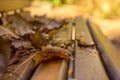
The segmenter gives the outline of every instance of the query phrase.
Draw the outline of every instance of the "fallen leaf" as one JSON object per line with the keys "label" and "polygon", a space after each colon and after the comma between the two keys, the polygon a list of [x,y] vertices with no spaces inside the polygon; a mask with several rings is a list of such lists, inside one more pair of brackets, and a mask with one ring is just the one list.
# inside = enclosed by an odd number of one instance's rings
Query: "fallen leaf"
{"label": "fallen leaf", "polygon": [[52,58],[57,57],[67,60],[67,61],[72,60],[74,59],[71,57],[71,52],[70,51],[63,48],[57,47],[58,46],[47,45],[46,48],[44,48],[41,54],[41,56],[42,54],[45,60]]}
{"label": "fallen leaf", "polygon": [[6,64],[7,65],[11,55],[11,44],[10,46],[11,42],[11,41],[8,37],[4,36],[0,36],[0,73],[1,73],[5,72],[6,68]]}
{"label": "fallen leaf", "polygon": [[12,41],[12,42],[11,46],[17,49],[21,48],[25,49],[29,49],[33,48],[32,43],[30,41],[20,40],[16,40]]}
{"label": "fallen leaf", "polygon": [[27,24],[27,20],[26,22],[22,17],[17,14],[12,14],[14,15],[6,15],[5,18],[1,19],[3,20],[3,24],[7,24],[3,26],[7,26],[5,27],[12,31],[18,35],[22,35],[21,36],[27,33],[31,33],[34,32],[32,28],[33,26],[28,23]]}
{"label": "fallen leaf", "polygon": [[37,31],[37,32],[24,35],[23,38],[27,40],[31,41],[31,42],[35,48],[36,48],[40,49],[41,47],[42,46],[47,45],[49,42],[49,35],[46,34],[41,32],[42,31]]}
{"label": "fallen leaf", "polygon": [[5,28],[2,26],[0,26],[0,36],[6,36],[10,38],[17,39],[21,38],[15,34],[6,28]]}

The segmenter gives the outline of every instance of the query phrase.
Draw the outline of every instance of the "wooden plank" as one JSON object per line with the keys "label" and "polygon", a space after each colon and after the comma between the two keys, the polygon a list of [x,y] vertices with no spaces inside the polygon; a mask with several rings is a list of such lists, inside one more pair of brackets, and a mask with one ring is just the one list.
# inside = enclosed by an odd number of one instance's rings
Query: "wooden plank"
{"label": "wooden plank", "polygon": [[75,26],[76,30],[75,28],[76,35],[75,36],[78,41],[79,39],[79,44],[82,46],[90,45],[94,45],[94,43],[91,36],[87,26],[86,23],[82,17],[76,17],[75,22]]}
{"label": "wooden plank", "polygon": [[[81,46],[80,44],[79,48],[76,44],[76,52],[75,67],[75,76],[77,80],[109,80],[109,79],[105,71],[100,59],[97,51],[94,44],[94,46],[90,46],[88,45],[93,45],[94,42],[93,41],[89,31],[86,25],[84,20],[81,18],[77,18],[76,23],[76,39],[79,39],[79,36],[82,34],[84,36],[85,40],[85,44],[84,44]],[[89,46],[86,46],[87,45]],[[84,46],[86,47],[83,47]]]}
{"label": "wooden plank", "polygon": [[88,20],[87,23],[88,25],[94,40],[97,45],[97,49],[99,50],[101,57],[102,60],[104,64],[106,70],[111,80],[120,80],[120,56],[119,52],[115,49],[115,46],[114,48],[111,42],[110,44],[110,42],[103,34],[99,28],[94,25]]}
{"label": "wooden plank", "polygon": [[63,59],[62,64],[59,75],[58,80],[66,80],[67,79],[68,67],[68,62],[64,60]]}
{"label": "wooden plank", "polygon": [[99,58],[99,56],[96,50],[91,48],[83,48],[78,50],[81,50],[76,52],[75,68],[75,75],[77,80],[109,80],[109,79],[107,75],[101,62]]}
{"label": "wooden plank", "polygon": [[[67,75],[65,74],[64,73],[65,70],[66,72],[66,68],[69,66],[65,64],[67,64],[65,61],[61,60],[51,60],[53,61],[48,61],[43,63],[39,65],[35,73],[31,79],[32,80],[66,80],[66,77],[65,76]],[[60,69],[63,69],[64,67],[64,70],[62,70]],[[64,74],[63,76],[62,73]],[[63,72],[60,72],[62,71],[63,71]]]}

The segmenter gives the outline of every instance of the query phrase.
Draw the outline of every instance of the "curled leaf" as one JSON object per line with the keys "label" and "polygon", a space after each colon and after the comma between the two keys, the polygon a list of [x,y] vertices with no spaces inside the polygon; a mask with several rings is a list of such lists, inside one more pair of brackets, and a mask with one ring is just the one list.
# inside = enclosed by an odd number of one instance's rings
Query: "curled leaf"
{"label": "curled leaf", "polygon": [[71,52],[67,50],[56,46],[49,45],[48,44],[44,50],[43,50],[41,54],[45,56],[45,60],[51,58],[57,57],[67,60],[67,61],[72,60],[74,59],[70,56],[71,54]]}

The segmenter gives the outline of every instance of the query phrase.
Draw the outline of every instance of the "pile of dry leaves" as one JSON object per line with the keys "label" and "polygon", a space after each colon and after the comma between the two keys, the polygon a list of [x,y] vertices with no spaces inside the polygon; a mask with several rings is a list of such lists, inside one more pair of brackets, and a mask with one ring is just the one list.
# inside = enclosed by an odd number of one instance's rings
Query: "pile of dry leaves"
{"label": "pile of dry leaves", "polygon": [[34,54],[32,53],[38,52],[43,56],[43,60],[47,60],[47,59],[56,57],[61,58],[68,60],[70,60],[74,58],[70,57],[70,49],[67,48],[65,44],[64,46],[64,41],[60,43],[60,41],[53,40],[56,35],[67,22],[64,18],[64,20],[60,20],[50,19],[45,16],[46,15],[40,16],[31,17],[29,12],[22,12],[20,13],[15,13],[11,15],[5,15],[0,18],[0,74],[4,73],[6,71],[6,67],[10,65],[18,63],[24,60],[30,56],[28,55]]}

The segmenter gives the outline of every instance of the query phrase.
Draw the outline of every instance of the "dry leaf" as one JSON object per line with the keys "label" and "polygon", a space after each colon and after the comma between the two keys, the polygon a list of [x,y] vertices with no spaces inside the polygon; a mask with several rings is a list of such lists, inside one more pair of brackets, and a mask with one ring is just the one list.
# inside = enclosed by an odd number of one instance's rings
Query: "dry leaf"
{"label": "dry leaf", "polygon": [[42,31],[37,31],[37,32],[24,35],[23,38],[27,40],[31,41],[31,42],[35,48],[39,48],[40,50],[41,46],[47,45],[49,42],[49,35],[46,34],[41,32]]}
{"label": "dry leaf", "polygon": [[11,44],[10,46],[11,42],[10,39],[8,37],[4,36],[0,36],[0,73],[3,72],[5,72],[6,66],[8,62],[9,58],[10,60],[11,52]]}
{"label": "dry leaf", "polygon": [[16,40],[12,41],[12,42],[11,46],[17,49],[21,48],[26,49],[28,49],[33,48],[32,43],[30,41],[20,40]]}
{"label": "dry leaf", "polygon": [[18,39],[21,38],[9,30],[1,26],[0,27],[0,36],[7,36],[7,37],[15,39]]}
{"label": "dry leaf", "polygon": [[[22,17],[17,14],[12,14],[14,15],[8,15],[4,16],[2,20],[3,20],[3,22],[4,26],[5,26],[9,29],[18,35],[23,35],[27,33],[31,33],[34,32],[32,29],[33,26],[26,22]],[[5,25],[5,24],[6,24],[7,25]]]}
{"label": "dry leaf", "polygon": [[74,59],[70,56],[71,54],[71,52],[67,50],[56,46],[48,45],[47,44],[46,48],[44,48],[41,54],[46,58],[43,59],[47,60],[45,59],[55,58],[53,57],[57,57],[70,61],[68,60],[72,60]]}

